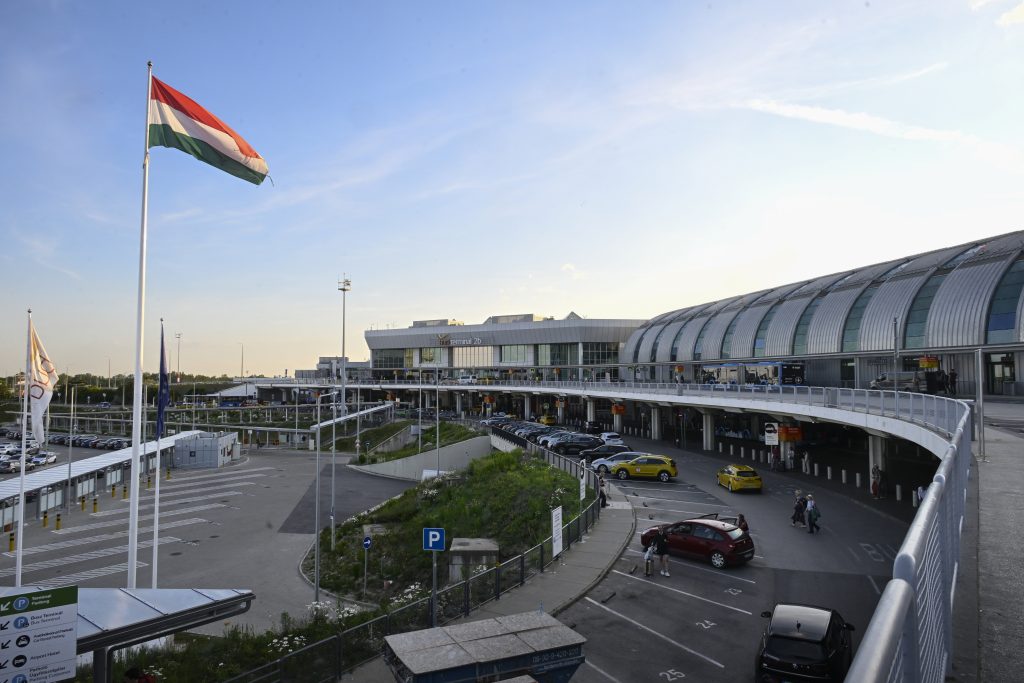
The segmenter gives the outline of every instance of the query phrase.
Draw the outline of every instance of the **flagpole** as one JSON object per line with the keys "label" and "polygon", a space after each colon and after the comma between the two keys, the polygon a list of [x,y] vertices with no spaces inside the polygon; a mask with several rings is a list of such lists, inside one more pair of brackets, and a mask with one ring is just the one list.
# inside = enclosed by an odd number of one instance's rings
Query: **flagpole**
{"label": "flagpole", "polygon": [[127,588],[133,590],[136,586],[136,568],[138,536],[139,474],[139,454],[141,437],[142,385],[142,362],[144,339],[144,316],[148,206],[149,148],[149,110],[152,91],[152,62],[148,61],[147,83],[145,141],[145,149],[143,165],[143,185],[140,235],[135,364],[133,395],[132,454],[130,476],[130,502],[128,540],[128,565]]}
{"label": "flagpole", "polygon": [[23,543],[24,510],[25,506],[24,486],[25,482],[25,468],[27,445],[27,435],[29,427],[28,415],[29,395],[31,376],[31,350],[32,324],[31,309],[28,309],[27,314],[28,327],[27,336],[25,373],[23,385],[23,396],[22,445],[20,459],[20,485],[18,507],[18,525],[16,539],[16,564],[15,587],[21,587]]}
{"label": "flagpole", "polygon": [[76,386],[70,387],[70,400],[71,404],[70,411],[70,416],[68,450],[68,472],[66,492],[66,506],[68,514],[70,514],[71,500],[72,496],[71,481],[71,476],[73,452],[74,428]]}
{"label": "flagpole", "polygon": [[152,551],[152,588],[156,589],[158,585],[158,542],[161,466],[161,444],[162,430],[161,412],[162,390],[166,367],[164,351],[164,339],[163,320],[161,317],[161,335],[159,383],[157,403],[157,426],[155,431],[156,447],[155,477],[156,481],[154,496],[153,536]]}

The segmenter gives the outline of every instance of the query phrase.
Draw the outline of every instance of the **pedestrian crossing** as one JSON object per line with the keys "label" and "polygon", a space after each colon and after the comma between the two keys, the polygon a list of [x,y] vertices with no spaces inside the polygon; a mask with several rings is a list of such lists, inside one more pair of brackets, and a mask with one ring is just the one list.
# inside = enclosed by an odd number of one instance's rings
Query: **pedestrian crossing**
{"label": "pedestrian crossing", "polygon": [[[43,529],[29,508],[22,551],[21,584],[28,586],[54,587],[84,584],[95,587],[123,586],[127,570],[129,501],[117,498],[108,509],[91,513],[74,511],[66,515],[61,529]],[[230,469],[182,476],[166,482],[160,481],[159,547],[188,542],[167,532],[203,525],[216,525],[207,515],[229,507],[225,498],[247,495],[244,491],[280,468],[261,467],[247,470]],[[153,549],[154,487],[140,489],[137,549]],[[0,578],[9,580],[16,575],[16,551],[0,552]],[[137,560],[136,569],[148,567],[146,563]],[[97,497],[105,505],[101,492]]]}

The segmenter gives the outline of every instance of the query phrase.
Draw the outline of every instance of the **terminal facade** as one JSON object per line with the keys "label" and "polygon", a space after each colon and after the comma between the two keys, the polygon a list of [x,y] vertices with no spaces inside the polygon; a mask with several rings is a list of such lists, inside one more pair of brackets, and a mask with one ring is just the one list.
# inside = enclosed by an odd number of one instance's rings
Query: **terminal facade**
{"label": "terminal facade", "polygon": [[1024,297],[1024,231],[984,239],[777,287],[670,311],[648,320],[588,320],[572,314],[561,320],[530,315],[494,316],[475,326],[448,319],[417,321],[410,328],[365,331],[373,380],[462,382],[511,381],[625,381],[746,384],[800,384],[867,389],[880,375],[893,372],[921,374],[921,390],[942,391],[942,386],[923,379],[937,374],[957,379],[948,391],[973,396],[977,386],[975,350],[982,349],[984,393],[1010,396],[1024,391],[1016,376],[1016,366],[1024,361]]}

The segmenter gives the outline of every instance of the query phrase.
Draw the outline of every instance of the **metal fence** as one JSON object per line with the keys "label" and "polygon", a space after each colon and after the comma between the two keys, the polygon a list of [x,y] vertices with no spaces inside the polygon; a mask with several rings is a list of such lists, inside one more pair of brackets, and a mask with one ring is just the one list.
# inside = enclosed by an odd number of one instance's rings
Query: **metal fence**
{"label": "metal fence", "polygon": [[[653,393],[667,403],[692,404],[694,398],[749,400],[815,406],[888,417],[921,426],[941,436],[949,444],[894,562],[893,579],[886,585],[846,679],[863,683],[941,683],[950,669],[953,643],[952,618],[956,578],[959,570],[960,541],[971,462],[971,408],[957,399],[915,393],[822,387],[787,387],[755,385],[704,385],[633,382],[492,382],[488,384],[507,390],[562,392],[591,397],[642,400]],[[551,538],[520,556],[443,590],[438,597],[441,623],[462,617],[551,564]],[[378,655],[383,636],[429,626],[429,600],[421,600],[309,647],[336,648],[336,671],[340,674]],[[233,679],[228,683],[270,683],[321,679],[289,677],[286,663],[294,654]],[[581,463],[555,455],[513,435],[502,432],[502,437],[546,458],[552,465],[579,477]],[[564,526],[563,535],[569,546],[596,522],[599,510],[595,502]],[[594,473],[587,473],[589,487],[595,486]]]}
{"label": "metal fence", "polygon": [[[430,627],[431,598],[423,598],[300,649],[257,668],[229,679],[226,683],[300,683],[334,681],[343,674],[381,655],[384,636]],[[552,557],[552,536],[525,552],[464,580],[438,589],[438,623],[442,625],[467,616],[475,609],[500,597],[546,569],[556,558]],[[499,436],[518,445],[531,447],[530,451],[543,458],[552,466],[578,477],[582,474],[590,490],[596,490],[597,477],[577,461],[562,457],[513,435],[500,432]],[[570,550],[599,519],[600,508],[596,499],[563,526],[562,537],[565,544],[563,552]]]}

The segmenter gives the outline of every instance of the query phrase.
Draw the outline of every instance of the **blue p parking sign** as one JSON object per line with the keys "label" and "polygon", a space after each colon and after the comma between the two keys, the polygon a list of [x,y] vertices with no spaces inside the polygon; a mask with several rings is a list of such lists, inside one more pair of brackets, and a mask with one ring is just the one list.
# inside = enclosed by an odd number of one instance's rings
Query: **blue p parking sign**
{"label": "blue p parking sign", "polygon": [[443,551],[445,547],[445,530],[442,528],[423,528],[423,549],[429,551]]}

